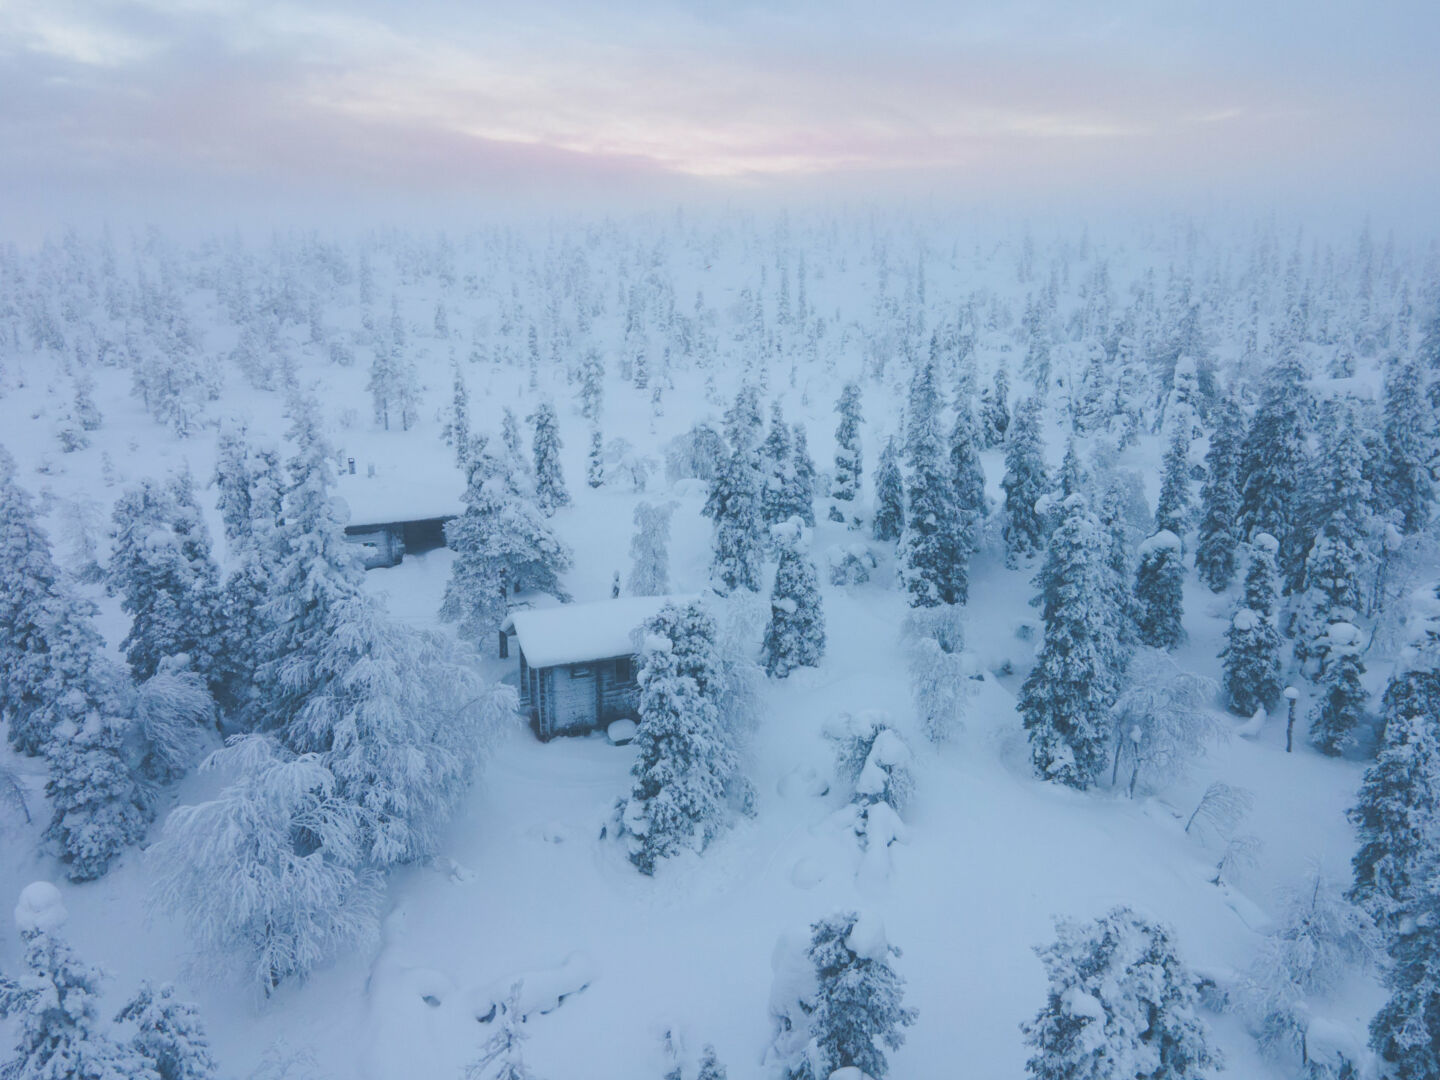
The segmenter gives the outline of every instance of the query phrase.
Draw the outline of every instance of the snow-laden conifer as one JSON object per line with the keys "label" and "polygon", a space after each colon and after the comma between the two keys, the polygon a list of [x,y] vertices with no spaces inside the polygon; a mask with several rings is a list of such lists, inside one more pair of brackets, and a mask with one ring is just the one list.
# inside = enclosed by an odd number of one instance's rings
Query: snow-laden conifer
{"label": "snow-laden conifer", "polygon": [[1033,396],[1018,406],[1005,440],[1005,472],[1001,485],[1005,493],[1003,529],[1008,565],[1014,565],[1019,558],[1039,552],[1044,544],[1045,524],[1036,506],[1048,488],[1040,431],[1040,404]]}
{"label": "snow-laden conifer", "polygon": [[1107,713],[1118,692],[1125,651],[1115,636],[1115,619],[1108,605],[1101,528],[1081,495],[1073,495],[1065,504],[1063,521],[1051,536],[1045,565],[1038,577],[1045,633],[1035,665],[1022,686],[1018,704],[1030,744],[1036,775],[1084,790],[1097,780],[1106,764],[1108,737]]}
{"label": "snow-laden conifer", "polygon": [[1152,1080],[1200,1080],[1224,1066],[1220,1053],[1210,1045],[1210,1032],[1200,1013],[1197,979],[1178,956],[1169,929],[1119,906],[1091,922],[1057,920],[1056,942],[1036,949],[1050,982],[1047,1001],[1033,1020],[1023,1026],[1026,1044],[1033,1050],[1026,1067],[1033,1080],[1110,1080],[1114,1078],[1146,1077]]}

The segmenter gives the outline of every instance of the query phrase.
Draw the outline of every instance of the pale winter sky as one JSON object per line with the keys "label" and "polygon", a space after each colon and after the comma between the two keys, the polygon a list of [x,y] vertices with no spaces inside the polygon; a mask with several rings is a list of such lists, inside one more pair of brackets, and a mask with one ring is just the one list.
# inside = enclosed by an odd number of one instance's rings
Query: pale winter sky
{"label": "pale winter sky", "polygon": [[601,206],[707,198],[1005,200],[1173,200],[1342,201],[1432,209],[1440,179],[1440,9],[1436,0],[1019,0],[1015,2],[693,2],[525,0],[508,4],[362,0],[342,4],[223,0],[0,0],[0,226],[10,230],[95,215],[197,212],[300,214],[356,208],[394,218],[422,206]]}

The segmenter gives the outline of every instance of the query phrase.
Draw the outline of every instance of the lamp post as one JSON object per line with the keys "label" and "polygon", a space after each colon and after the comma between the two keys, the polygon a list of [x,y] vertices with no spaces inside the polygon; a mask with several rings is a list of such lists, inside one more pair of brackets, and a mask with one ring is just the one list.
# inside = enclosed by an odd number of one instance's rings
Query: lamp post
{"label": "lamp post", "polygon": [[1295,723],[1299,693],[1298,689],[1292,685],[1285,688],[1283,694],[1287,701],[1288,710],[1286,736],[1286,750],[1289,754],[1293,749],[1293,731]]}

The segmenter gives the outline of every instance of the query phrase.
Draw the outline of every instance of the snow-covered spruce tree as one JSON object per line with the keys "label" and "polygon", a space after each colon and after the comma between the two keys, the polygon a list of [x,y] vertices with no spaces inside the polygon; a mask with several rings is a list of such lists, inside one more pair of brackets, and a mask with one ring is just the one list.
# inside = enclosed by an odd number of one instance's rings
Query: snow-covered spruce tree
{"label": "snow-covered spruce tree", "polygon": [[872,522],[872,536],[878,541],[893,541],[899,538],[905,526],[904,490],[903,479],[898,460],[898,452],[895,439],[890,437],[882,451],[875,479],[876,492],[874,516]]}
{"label": "snow-covered spruce tree", "polygon": [[1018,406],[1005,441],[1005,472],[1001,485],[1005,493],[1005,515],[1003,531],[1006,547],[1007,565],[1015,566],[1018,559],[1039,552],[1044,543],[1045,523],[1035,506],[1048,489],[1040,432],[1040,403],[1032,396]]}
{"label": "snow-covered spruce tree", "polygon": [[54,812],[45,836],[67,868],[67,876],[73,881],[89,881],[104,875],[121,852],[143,838],[152,815],[146,792],[129,766],[126,743],[127,722],[101,705],[79,720],[65,720],[56,725],[45,748],[50,777],[45,788]]}
{"label": "snow-covered spruce tree", "polygon": [[7,1080],[161,1080],[150,1064],[128,1047],[114,1039],[99,1015],[100,986],[105,973],[81,960],[58,933],[66,918],[59,892],[47,882],[35,882],[23,891],[15,914],[25,948],[26,974],[16,981],[0,976],[0,1017],[17,1019],[14,1055],[0,1067]]}
{"label": "snow-covered spruce tree", "polygon": [[1347,896],[1370,914],[1388,934],[1413,925],[1426,888],[1426,875],[1433,874],[1434,853],[1440,848],[1440,726],[1436,725],[1433,703],[1428,713],[1407,702],[1403,709],[1389,714],[1376,762],[1367,771],[1355,806],[1348,813],[1359,834],[1359,846],[1352,863],[1355,878]]}
{"label": "snow-covered spruce tree", "polygon": [[1272,617],[1278,601],[1273,552],[1276,546],[1269,534],[1260,534],[1252,546],[1242,599],[1226,631],[1226,643],[1220,654],[1223,670],[1222,684],[1229,709],[1239,715],[1251,717],[1259,707],[1271,711],[1279,701],[1284,685],[1281,659],[1282,639]]}
{"label": "snow-covered spruce tree", "polygon": [[[1105,551],[1104,563],[1106,592],[1114,637],[1126,652],[1138,643],[1138,608],[1133,589],[1132,553],[1150,525],[1148,508],[1141,497],[1139,505],[1135,505],[1132,497],[1136,489],[1127,490],[1128,485],[1125,476],[1117,473],[1111,476],[1102,495],[1097,516],[1102,528]],[[1143,528],[1137,526],[1137,519],[1145,519]],[[1138,487],[1140,480],[1137,474],[1134,478]]]}
{"label": "snow-covered spruce tree", "polygon": [[790,488],[790,508],[793,515],[798,516],[807,527],[811,528],[815,526],[814,504],[816,493],[817,478],[814,463],[808,451],[808,439],[804,425],[797,421],[792,427],[792,482]]}
{"label": "snow-covered spruce tree", "polygon": [[1355,623],[1359,621],[1364,603],[1361,575],[1367,556],[1352,521],[1337,513],[1329,519],[1316,539],[1305,562],[1304,590],[1299,598],[1294,627],[1294,652],[1307,674],[1314,678],[1321,674],[1328,660],[1330,628],[1335,623]]}
{"label": "snow-covered spruce tree", "polygon": [[1308,411],[1310,404],[1306,373],[1295,348],[1288,350],[1266,374],[1261,399],[1246,436],[1238,474],[1241,499],[1238,519],[1241,535],[1249,540],[1262,531],[1278,540],[1277,563],[1288,593],[1298,580],[1305,555],[1304,539],[1296,534],[1297,517],[1302,509],[1301,490],[1308,465],[1306,441]]}
{"label": "snow-covered spruce tree", "polygon": [[469,416],[469,394],[460,364],[455,362],[453,368],[452,401],[442,432],[442,439],[455,453],[457,464],[463,469],[469,460],[471,435]]}
{"label": "snow-covered spruce tree", "polygon": [[1387,942],[1388,963],[1384,979],[1390,997],[1370,1023],[1371,1045],[1388,1064],[1395,1080],[1428,1080],[1440,1074],[1440,883],[1433,859],[1424,893],[1417,897],[1412,924],[1402,932],[1392,933]]}
{"label": "snow-covered spruce tree", "polygon": [[569,570],[573,559],[569,550],[554,534],[535,504],[509,487],[502,463],[484,454],[472,464],[462,514],[446,524],[447,545],[456,553],[440,610],[441,619],[457,623],[460,636],[472,641],[487,639],[496,633],[507,612],[507,596],[518,590],[533,590],[568,599],[558,577]]}
{"label": "snow-covered spruce tree", "polygon": [[296,754],[315,753],[334,780],[332,798],[354,809],[355,838],[363,864],[383,868],[433,855],[439,830],[468,783],[492,732],[514,711],[514,693],[484,682],[466,658],[443,638],[392,622],[374,598],[361,594],[334,605],[326,631],[316,646],[284,659],[279,677],[304,699],[302,705],[280,734],[287,747]]}
{"label": "snow-covered spruce tree", "polygon": [[1243,587],[1242,605],[1268,619],[1273,619],[1277,612],[1279,601],[1279,574],[1276,561],[1279,549],[1278,541],[1268,533],[1260,533],[1250,538],[1250,555]]}
{"label": "snow-covered spruce tree", "polygon": [[214,555],[209,531],[196,498],[193,477],[186,467],[170,477],[165,490],[171,509],[171,525],[189,584],[180,599],[181,615],[191,626],[187,647],[176,651],[189,657],[191,666],[203,676],[210,685],[219,685],[218,673],[223,664],[219,656],[220,574]]}
{"label": "snow-covered spruce tree", "polygon": [[950,467],[954,483],[957,509],[964,520],[964,528],[970,538],[971,552],[978,550],[981,522],[987,511],[985,496],[985,479],[980,457],[981,446],[978,427],[968,401],[958,400],[956,408],[956,419],[950,435],[949,453]]}
{"label": "snow-covered spruce tree", "polygon": [[593,428],[591,432],[590,443],[587,459],[586,482],[592,488],[598,488],[603,485],[605,476],[604,461],[604,443],[602,434],[598,428]]}
{"label": "snow-covered spruce tree", "polygon": [[210,1052],[209,1040],[197,1008],[192,1004],[175,999],[174,986],[167,984],[156,987],[146,981],[115,1018],[117,1023],[132,1024],[135,1029],[129,1047],[163,1080],[213,1080],[219,1068]]}
{"label": "snow-covered spruce tree", "polygon": [[1183,542],[1191,514],[1190,477],[1189,453],[1192,440],[1191,429],[1193,421],[1188,409],[1181,409],[1172,419],[1172,433],[1162,464],[1162,480],[1155,513],[1156,532],[1169,531]]}
{"label": "snow-covered spruce tree", "polygon": [[1240,540],[1237,518],[1241,496],[1236,485],[1240,452],[1239,442],[1241,422],[1238,409],[1228,399],[1216,407],[1216,424],[1205,459],[1206,477],[1201,489],[1200,521],[1195,558],[1197,577],[1213,592],[1222,592],[1229,586],[1236,572],[1236,550]]}
{"label": "snow-covered spruce tree", "polygon": [[1403,531],[1412,534],[1421,530],[1429,520],[1435,499],[1435,481],[1431,468],[1435,453],[1433,434],[1436,418],[1423,394],[1421,375],[1417,363],[1410,361],[1392,365],[1385,378],[1383,446],[1378,487],[1384,505],[1399,514]]}
{"label": "snow-covered spruce tree", "polygon": [[765,484],[758,434],[761,425],[757,394],[753,387],[741,387],[733,406],[727,411],[725,424],[728,452],[717,468],[703,512],[715,524],[712,578],[719,589],[726,592],[741,588],[758,592],[762,555],[762,502]]}
{"label": "snow-covered spruce tree", "polygon": [[834,470],[830,495],[834,501],[829,512],[829,520],[846,523],[848,514],[853,518],[853,505],[860,493],[863,474],[863,459],[860,430],[863,419],[860,388],[857,382],[851,381],[846,383],[836,404],[836,411],[840,418],[835,434],[836,448]]}
{"label": "snow-covered spruce tree", "polygon": [[980,422],[984,444],[987,449],[999,446],[1005,443],[1011,419],[1008,404],[1008,377],[1003,364],[996,368],[991,387],[982,390]]}
{"label": "snow-covered spruce tree", "polygon": [[559,456],[562,444],[558,432],[558,421],[553,404],[547,401],[539,404],[528,418],[533,430],[533,454],[536,504],[545,516],[551,516],[559,508],[570,504],[570,497],[564,483]]}
{"label": "snow-covered spruce tree", "polygon": [[1370,481],[1374,456],[1353,408],[1348,408],[1335,431],[1325,437],[1326,453],[1314,472],[1318,474],[1311,496],[1312,511],[1302,519],[1302,527],[1310,540],[1300,584],[1302,590],[1295,622],[1297,658],[1323,664],[1323,642],[1328,622],[1357,621],[1366,608],[1365,587],[1360,583],[1373,578],[1374,559],[1370,536],[1376,531],[1373,516],[1374,490]]}
{"label": "snow-covered spruce tree", "polygon": [[714,1045],[706,1045],[702,1055],[696,1080],[727,1080],[727,1070],[719,1060]]}
{"label": "snow-covered spruce tree", "polygon": [[1309,736],[1312,745],[1327,755],[1338,756],[1355,740],[1357,729],[1366,718],[1368,695],[1362,684],[1365,667],[1362,656],[1364,639],[1360,629],[1349,623],[1338,622],[1330,624],[1325,663],[1321,678],[1321,698],[1311,718]]}
{"label": "snow-covered spruce tree", "polygon": [[[122,596],[122,609],[133,619],[122,646],[134,675],[141,680],[152,676],[164,658],[185,653],[208,678],[217,640],[218,570],[210,553],[209,538],[187,485],[182,482],[164,489],[147,481],[127,491],[116,504],[113,516],[113,546],[107,574],[109,588]],[[189,497],[187,506],[178,502],[176,496]],[[185,533],[178,528],[183,518]]]}
{"label": "snow-covered spruce tree", "polygon": [[1088,923],[1057,919],[1057,940],[1036,950],[1049,978],[1048,1001],[1031,1022],[1023,1025],[1026,1044],[1034,1051],[1025,1066],[1033,1080],[1105,1080],[1143,1076],[1149,1080],[1198,1080],[1224,1067],[1219,1051],[1211,1047],[1208,1028],[1201,1016],[1196,976],[1187,969],[1177,954],[1168,929],[1147,920],[1122,906]]}
{"label": "snow-covered spruce tree", "polygon": [[675,507],[673,503],[653,504],[642,501],[636,505],[633,517],[635,531],[631,538],[630,551],[632,566],[627,583],[627,592],[633,596],[660,596],[669,592],[669,557],[670,523]]}
{"label": "snow-covered spruce tree", "polygon": [[93,627],[94,606],[76,594],[53,561],[49,539],[38,523],[30,496],[17,484],[13,459],[0,447],[0,627],[0,717],[6,722],[8,739],[16,750],[33,756],[42,752],[55,725],[65,720],[81,720],[108,677],[101,659],[102,641]]}
{"label": "snow-covered spruce tree", "polygon": [[889,1073],[886,1049],[897,1050],[904,1044],[904,1029],[916,1023],[917,1011],[903,1006],[904,979],[895,972],[891,962],[901,956],[901,950],[887,942],[883,926],[873,917],[845,911],[813,923],[808,956],[814,969],[816,990],[809,1004],[811,1039],[806,1065],[817,1080],[845,1068],[858,1069],[862,1075],[881,1080]]}
{"label": "snow-covered spruce tree", "polygon": [[593,346],[587,349],[581,366],[580,383],[581,413],[584,418],[594,424],[599,422],[603,407],[605,366],[598,350]]}
{"label": "snow-covered spruce tree", "polygon": [[1063,457],[1061,468],[1057,477],[1059,502],[1074,494],[1087,492],[1090,485],[1089,473],[1082,462],[1076,441],[1072,435],[1067,441],[1066,453]]}
{"label": "snow-covered spruce tree", "polygon": [[216,468],[210,483],[216,490],[216,503],[222,518],[227,543],[233,546],[248,529],[251,516],[250,492],[252,483],[251,454],[244,424],[233,424],[223,427],[218,439]]}
{"label": "snow-covered spruce tree", "polygon": [[764,479],[761,500],[761,520],[765,528],[784,522],[791,516],[794,484],[792,430],[784,418],[780,403],[772,401],[769,431],[760,447]]}
{"label": "snow-covered spruce tree", "polygon": [[1183,625],[1183,593],[1184,567],[1179,536],[1168,530],[1161,530],[1146,540],[1140,547],[1134,590],[1137,606],[1137,631],[1140,642],[1154,648],[1173,649],[1185,640]]}
{"label": "snow-covered spruce tree", "polygon": [[1241,607],[1236,611],[1226,632],[1226,644],[1219,655],[1223,666],[1223,686],[1228,706],[1236,715],[1251,716],[1261,707],[1271,711],[1279,701],[1284,686],[1280,655],[1282,643],[1279,633],[1270,619],[1247,607]]}
{"label": "snow-covered spruce tree", "polygon": [[640,722],[636,741],[639,753],[632,769],[634,784],[630,797],[618,807],[621,834],[627,841],[630,860],[643,874],[654,874],[659,861],[686,849],[702,850],[726,824],[726,791],[740,770],[732,733],[725,730],[719,699],[724,689],[716,643],[715,620],[699,605],[667,605],[644,626],[639,680],[641,687]]}
{"label": "snow-covered spruce tree", "polygon": [[1064,518],[1050,538],[1046,563],[1037,577],[1045,630],[1036,663],[1022,686],[1018,707],[1030,741],[1031,756],[1037,775],[1083,790],[1096,781],[1105,767],[1109,740],[1108,711],[1118,692],[1119,675],[1124,666],[1123,648],[1116,638],[1114,617],[1108,607],[1102,531],[1081,495],[1071,496],[1064,505]]}
{"label": "snow-covered spruce tree", "polygon": [[[494,456],[502,461],[507,483],[512,491],[526,494],[533,498],[534,486],[533,463],[526,457],[519,421],[511,409],[506,405],[502,411],[501,434],[503,453],[497,450]],[[472,446],[472,460],[480,456],[480,451]]]}
{"label": "snow-covered spruce tree", "polygon": [[826,638],[824,618],[815,567],[802,549],[805,534],[803,524],[798,516],[771,528],[772,540],[779,553],[779,562],[772,590],[770,618],[766,628],[762,648],[763,662],[767,675],[782,679],[796,668],[818,666],[824,652]]}
{"label": "snow-covered spruce tree", "polygon": [[1326,995],[1359,969],[1369,966],[1380,954],[1379,939],[1372,921],[1365,913],[1347,902],[1316,863],[1300,883],[1282,892],[1282,913],[1262,940],[1257,956],[1234,994],[1248,1018],[1263,1052],[1270,1057],[1288,1056],[1302,1066],[1310,1061],[1310,999]]}
{"label": "snow-covered spruce tree", "polygon": [[[957,501],[957,487],[949,458],[927,412],[911,420],[908,447],[910,457],[906,499],[908,512],[897,550],[897,572],[911,607],[931,607],[941,604],[964,603],[968,598],[968,563],[975,545],[973,516],[962,511]],[[923,424],[929,425],[929,430],[916,430]]]}
{"label": "snow-covered spruce tree", "polygon": [[287,979],[300,979],[344,948],[364,945],[376,936],[380,894],[378,873],[352,869],[362,862],[356,808],[334,798],[335,779],[314,754],[293,756],[266,734],[237,737],[202,766],[230,771],[233,780],[211,801],[174,810],[149,854],[156,868],[154,892],[161,905],[185,918],[202,956],[217,966],[240,964],[254,989],[267,998]]}
{"label": "snow-covered spruce tree", "polygon": [[304,704],[309,688],[289,685],[283,670],[296,656],[317,655],[333,625],[332,612],[336,604],[360,594],[363,571],[355,547],[346,540],[332,493],[333,481],[330,450],[320,431],[317,405],[311,400],[296,396],[290,404],[292,456],[288,464],[287,486],[281,498],[280,522],[270,535],[267,599],[262,613],[266,626],[256,651],[260,662],[254,674],[257,694],[252,700],[255,710],[249,727],[284,728]]}

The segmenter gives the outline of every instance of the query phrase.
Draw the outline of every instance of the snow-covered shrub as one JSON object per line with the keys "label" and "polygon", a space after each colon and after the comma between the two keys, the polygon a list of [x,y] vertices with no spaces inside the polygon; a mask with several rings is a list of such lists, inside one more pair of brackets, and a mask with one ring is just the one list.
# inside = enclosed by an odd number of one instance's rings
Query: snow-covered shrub
{"label": "snow-covered shrub", "polygon": [[832,544],[824,551],[830,584],[837,586],[846,586],[864,584],[870,580],[871,572],[879,566],[875,555],[865,543]]}
{"label": "snow-covered shrub", "polygon": [[963,727],[965,703],[970,687],[969,666],[963,652],[963,620],[959,607],[952,605],[942,605],[934,608],[912,610],[907,616],[902,633],[905,644],[912,696],[924,732],[931,741],[943,742]]}
{"label": "snow-covered shrub", "polygon": [[863,804],[878,800],[886,802],[896,811],[903,810],[913,792],[914,782],[911,770],[912,754],[884,713],[869,711],[855,714],[843,713],[826,725],[824,734],[836,744],[836,779],[851,791],[855,801]]}
{"label": "snow-covered shrub", "polygon": [[1116,784],[1122,765],[1130,771],[1126,790],[1132,797],[1142,776],[1149,785],[1160,786],[1182,777],[1187,766],[1226,731],[1217,712],[1210,706],[1217,689],[1212,680],[1181,670],[1165,652],[1154,648],[1137,652],[1127,673],[1127,685],[1111,708],[1114,744],[1111,783]]}
{"label": "snow-covered shrub", "polygon": [[1316,864],[1302,882],[1282,894],[1283,911],[1263,941],[1256,957],[1235,993],[1263,1050],[1269,1057],[1292,1056],[1298,1065],[1309,1059],[1309,1036],[1313,1021],[1311,1002],[1328,994],[1353,973],[1370,965],[1381,955],[1379,937],[1369,915],[1348,903]]}
{"label": "snow-covered shrub", "polygon": [[174,810],[149,854],[155,864],[154,894],[162,906],[184,917],[206,961],[222,968],[234,964],[246,972],[251,987],[268,998],[285,980],[300,979],[344,948],[366,944],[378,934],[379,875],[363,867],[361,830],[356,807],[336,797],[336,779],[315,754],[292,755],[266,735],[240,736],[208,759],[202,768],[230,770],[233,781],[211,801]]}

